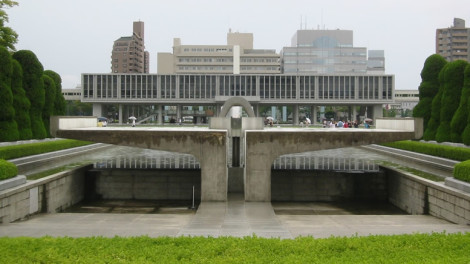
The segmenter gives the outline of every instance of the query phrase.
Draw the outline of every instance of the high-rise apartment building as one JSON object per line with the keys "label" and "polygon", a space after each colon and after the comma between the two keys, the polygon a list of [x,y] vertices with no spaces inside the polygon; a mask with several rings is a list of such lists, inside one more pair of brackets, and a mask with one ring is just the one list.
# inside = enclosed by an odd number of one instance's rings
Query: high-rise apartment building
{"label": "high-rise apartment building", "polygon": [[138,21],[133,23],[133,32],[132,36],[121,37],[114,42],[112,53],[111,69],[113,73],[149,73],[149,53],[145,49],[144,22]]}
{"label": "high-rise apartment building", "polygon": [[294,73],[299,74],[318,73],[322,74],[335,73],[384,73],[385,69],[385,63],[384,52],[381,50],[373,51],[369,51],[369,60],[367,54],[367,48],[363,47],[353,47],[353,31],[349,30],[297,30],[291,40],[291,46],[283,48],[281,53],[283,73],[290,74]]}
{"label": "high-rise apartment building", "polygon": [[229,31],[227,35],[227,45],[182,45],[179,38],[174,38],[173,49],[173,53],[158,53],[158,67],[157,72],[160,74],[206,74],[210,73],[225,74],[276,74],[280,73],[280,56],[275,50],[253,49],[253,33],[241,33]]}
{"label": "high-rise apartment building", "polygon": [[454,23],[452,27],[446,28],[436,29],[436,53],[442,55],[447,61],[464,60],[470,62],[470,55],[469,51],[470,47],[470,28],[465,28],[465,20],[458,18],[454,18]]}

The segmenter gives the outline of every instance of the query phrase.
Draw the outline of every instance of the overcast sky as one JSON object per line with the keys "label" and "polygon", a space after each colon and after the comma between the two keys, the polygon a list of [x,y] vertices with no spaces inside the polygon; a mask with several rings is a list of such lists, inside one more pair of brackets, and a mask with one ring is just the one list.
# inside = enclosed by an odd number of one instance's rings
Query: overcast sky
{"label": "overcast sky", "polygon": [[296,31],[301,28],[301,17],[304,22],[302,27],[310,29],[335,29],[354,30],[354,47],[384,50],[386,61],[386,73],[396,75],[396,89],[417,89],[421,80],[419,75],[426,58],[435,52],[435,32],[437,28],[445,28],[451,26],[455,17],[466,19],[466,27],[470,27],[470,0],[431,0],[423,1],[401,0],[326,0],[322,1],[310,0],[239,0],[235,1],[221,0],[77,0],[17,0],[20,5],[7,10],[10,20],[7,25],[14,29],[19,35],[17,50],[25,49],[32,50],[38,57],[45,69],[50,69],[59,73],[63,81],[63,88],[73,88],[80,84],[81,73],[110,73],[112,45],[115,40],[122,36],[132,36],[132,23],[139,20],[145,22],[145,49],[150,52],[150,73],[157,73],[157,52],[172,52],[173,37],[181,38],[182,44],[196,45],[226,44],[226,35],[230,28],[233,32],[254,33],[254,49],[274,49],[278,52],[285,46],[289,46],[291,38]]}

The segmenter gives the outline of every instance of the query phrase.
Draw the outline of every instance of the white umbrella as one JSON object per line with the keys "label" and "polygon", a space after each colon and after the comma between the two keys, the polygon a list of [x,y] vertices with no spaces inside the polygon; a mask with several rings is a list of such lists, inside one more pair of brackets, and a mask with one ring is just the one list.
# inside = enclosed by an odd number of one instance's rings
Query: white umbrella
{"label": "white umbrella", "polygon": [[311,121],[309,118],[306,118],[306,120],[310,125]]}
{"label": "white umbrella", "polygon": [[268,116],[267,118],[266,116],[266,119],[271,120],[273,120],[273,117]]}
{"label": "white umbrella", "polygon": [[137,118],[133,116],[132,116],[127,119],[136,120]]}

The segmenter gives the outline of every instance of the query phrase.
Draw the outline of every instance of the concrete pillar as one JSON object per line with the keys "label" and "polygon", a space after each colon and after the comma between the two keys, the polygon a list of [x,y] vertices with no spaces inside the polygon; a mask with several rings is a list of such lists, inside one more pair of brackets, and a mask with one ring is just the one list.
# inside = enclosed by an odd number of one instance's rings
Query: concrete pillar
{"label": "concrete pillar", "polygon": [[287,121],[287,106],[282,106],[282,121],[285,122]]}
{"label": "concrete pillar", "polygon": [[180,119],[182,122],[182,106],[178,104],[176,107],[177,109],[177,116],[176,121],[179,122],[180,122]]}
{"label": "concrete pillar", "polygon": [[373,119],[379,118],[383,117],[383,107],[380,103],[379,105],[374,105],[373,108]]}
{"label": "concrete pillar", "polygon": [[311,106],[311,121],[313,125],[317,124],[317,107],[315,106]]}
{"label": "concrete pillar", "polygon": [[123,123],[123,105],[121,104],[119,104],[119,124],[122,125]]}
{"label": "concrete pillar", "polygon": [[278,119],[276,118],[277,112],[277,108],[276,106],[272,106],[271,109],[271,115],[274,120]]}
{"label": "concrete pillar", "polygon": [[293,125],[299,125],[299,105],[295,104],[294,106],[293,104]]}
{"label": "concrete pillar", "polygon": [[162,125],[163,123],[163,106],[161,105],[157,105],[157,123],[158,125]]}
{"label": "concrete pillar", "polygon": [[353,118],[352,122],[353,121],[357,120],[357,107],[358,106],[354,105],[352,107],[352,120]]}
{"label": "concrete pillar", "polygon": [[102,116],[102,104],[97,103],[93,103],[93,116],[100,117]]}
{"label": "concrete pillar", "polygon": [[254,112],[256,117],[259,117],[259,106],[257,103],[256,105],[252,105],[253,109]]}

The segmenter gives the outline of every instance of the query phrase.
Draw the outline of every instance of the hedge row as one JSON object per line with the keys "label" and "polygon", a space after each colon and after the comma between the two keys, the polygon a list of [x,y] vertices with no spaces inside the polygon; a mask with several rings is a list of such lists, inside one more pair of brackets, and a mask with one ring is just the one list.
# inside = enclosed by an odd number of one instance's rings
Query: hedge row
{"label": "hedge row", "polygon": [[454,178],[458,179],[463,181],[470,182],[470,160],[466,160],[468,161],[465,161],[455,165],[453,174]]}
{"label": "hedge row", "polygon": [[430,143],[426,143],[414,141],[396,141],[398,142],[383,143],[382,145],[389,147],[401,149],[416,152],[434,156],[455,160],[459,161],[463,161],[470,160],[470,148],[455,147],[437,144]]}
{"label": "hedge row", "polygon": [[221,237],[217,238],[205,237],[150,238],[145,236],[125,238],[120,237],[108,238],[99,237],[77,238],[64,237],[60,238],[47,237],[39,238],[29,238],[25,237],[13,238],[0,238],[0,247],[2,251],[0,258],[0,263],[468,263],[470,256],[470,233],[458,234],[432,233],[434,234],[422,234],[387,236],[345,237],[332,237],[324,239],[316,239],[312,237],[301,237],[294,239],[270,239],[254,237],[237,238],[233,237]]}
{"label": "hedge row", "polygon": [[10,162],[0,159],[0,180],[3,180],[15,177],[18,173],[18,169],[17,169],[16,165]]}
{"label": "hedge row", "polygon": [[0,147],[0,159],[5,159],[5,160],[18,158],[27,156],[40,154],[65,149],[87,145],[92,144],[91,142],[80,141],[76,140],[65,139],[59,140],[47,142],[43,142],[26,144],[14,145],[10,146]]}

